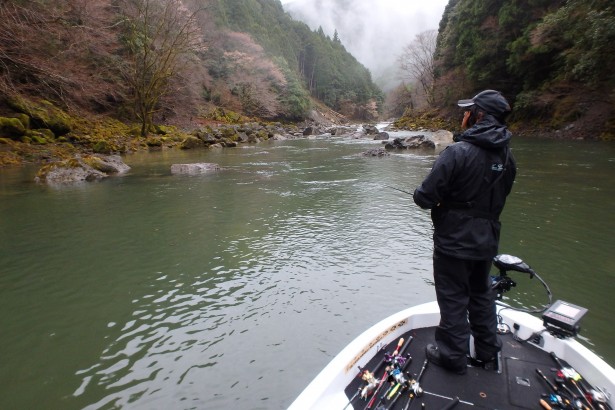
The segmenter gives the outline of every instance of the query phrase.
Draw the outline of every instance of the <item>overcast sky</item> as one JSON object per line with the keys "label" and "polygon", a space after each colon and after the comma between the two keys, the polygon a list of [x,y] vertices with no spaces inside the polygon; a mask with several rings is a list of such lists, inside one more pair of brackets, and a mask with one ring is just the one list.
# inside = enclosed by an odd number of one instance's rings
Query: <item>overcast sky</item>
{"label": "overcast sky", "polygon": [[[337,30],[341,41],[348,51],[354,55],[361,63],[371,70],[373,77],[380,85],[396,76],[396,59],[401,53],[402,48],[413,40],[417,34],[430,29],[437,30],[445,7],[449,0],[285,0],[281,0],[286,10],[293,14],[300,13],[297,19],[303,21],[314,30],[321,26],[327,35],[332,37],[335,30]],[[335,5],[341,3],[350,4],[342,9]]]}

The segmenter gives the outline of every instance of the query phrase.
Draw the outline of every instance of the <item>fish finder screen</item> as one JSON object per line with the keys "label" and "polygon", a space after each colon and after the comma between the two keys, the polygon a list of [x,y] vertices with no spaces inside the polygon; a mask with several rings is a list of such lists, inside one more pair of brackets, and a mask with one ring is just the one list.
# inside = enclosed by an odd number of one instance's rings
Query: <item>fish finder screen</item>
{"label": "fish finder screen", "polygon": [[576,317],[580,311],[580,310],[568,305],[564,304],[560,304],[560,305],[556,307],[555,312],[562,315],[572,318]]}

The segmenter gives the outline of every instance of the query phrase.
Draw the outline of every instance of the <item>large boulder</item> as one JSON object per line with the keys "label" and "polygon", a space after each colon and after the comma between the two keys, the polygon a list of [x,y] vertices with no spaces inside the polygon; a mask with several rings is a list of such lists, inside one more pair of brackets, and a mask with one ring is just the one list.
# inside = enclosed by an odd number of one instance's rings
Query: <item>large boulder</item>
{"label": "large boulder", "polygon": [[307,126],[303,131],[303,136],[306,136],[317,135],[320,133],[318,129],[316,127],[312,126]]}
{"label": "large boulder", "polygon": [[103,155],[91,155],[89,156],[77,156],[74,158],[45,165],[38,172],[35,178],[36,182],[46,183],[50,185],[57,185],[70,184],[87,181],[93,181],[102,179],[112,175],[117,175],[125,173],[131,168],[123,162],[120,156],[116,155],[105,156]]}
{"label": "large boulder", "polygon": [[366,134],[369,135],[374,135],[379,133],[380,132],[376,126],[372,125],[363,125],[363,129]]}
{"label": "large boulder", "polygon": [[414,135],[416,136],[411,136],[404,139],[402,138],[396,138],[391,142],[387,142],[384,149],[393,150],[409,149],[426,148],[435,148],[435,144],[432,140],[428,138],[423,135]]}
{"label": "large boulder", "polygon": [[385,150],[386,149],[380,148],[376,148],[378,149],[371,149],[362,153],[363,156],[368,156],[379,157],[390,156],[390,153]]}
{"label": "large boulder", "polygon": [[339,136],[348,135],[353,133],[356,131],[356,127],[342,126],[338,126],[327,129],[327,130],[331,135],[335,136]]}
{"label": "large boulder", "polygon": [[171,167],[171,174],[184,174],[193,175],[206,173],[220,170],[219,165],[214,163],[189,163],[185,164],[173,164]]}
{"label": "large boulder", "polygon": [[204,142],[200,139],[194,136],[189,136],[184,139],[180,145],[180,149],[185,149],[183,150],[191,149],[204,146]]}
{"label": "large boulder", "polygon": [[83,162],[96,170],[100,171],[107,175],[120,175],[125,173],[130,170],[130,166],[124,163],[122,159],[119,155],[108,155],[102,156],[98,155],[94,155],[83,158]]}
{"label": "large boulder", "polygon": [[386,132],[380,132],[376,135],[375,135],[373,139],[376,140],[382,140],[380,141],[388,140],[389,138],[389,134]]}

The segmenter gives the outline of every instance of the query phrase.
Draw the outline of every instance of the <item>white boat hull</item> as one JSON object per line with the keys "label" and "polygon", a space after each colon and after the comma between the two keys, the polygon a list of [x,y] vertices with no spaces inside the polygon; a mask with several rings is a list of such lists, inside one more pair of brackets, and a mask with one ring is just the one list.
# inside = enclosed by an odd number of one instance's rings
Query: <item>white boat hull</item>
{"label": "white boat hull", "polygon": [[[358,375],[358,366],[364,367],[380,348],[396,340],[405,333],[414,329],[437,326],[440,318],[437,302],[430,302],[403,310],[381,321],[367,330],[355,339],[345,348],[323,369],[290,406],[288,410],[319,409],[342,409],[350,402],[343,389]],[[559,358],[564,360],[578,372],[593,386],[603,388],[607,393],[615,394],[615,370],[595,354],[572,338],[559,339],[544,331],[540,348],[548,352],[554,352]],[[517,336],[522,339],[528,338],[533,334],[543,329],[543,324],[541,320],[529,314],[507,309],[500,309],[499,313],[505,323],[512,329],[515,324],[519,326]],[[615,406],[614,399],[612,396],[608,404]],[[352,409],[352,404],[346,408]]]}

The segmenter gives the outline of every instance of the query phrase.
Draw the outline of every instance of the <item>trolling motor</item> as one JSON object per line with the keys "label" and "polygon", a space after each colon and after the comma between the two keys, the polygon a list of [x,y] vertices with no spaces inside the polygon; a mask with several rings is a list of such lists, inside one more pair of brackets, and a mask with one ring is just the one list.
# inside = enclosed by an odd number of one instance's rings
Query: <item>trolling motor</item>
{"label": "trolling motor", "polygon": [[492,288],[496,293],[496,299],[501,300],[504,293],[516,286],[516,282],[507,275],[507,271],[515,271],[529,274],[531,279],[535,277],[542,283],[548,293],[549,303],[542,308],[537,310],[517,309],[528,313],[542,313],[543,324],[547,331],[557,337],[562,338],[576,336],[580,330],[579,322],[581,318],[587,311],[587,309],[559,300],[552,304],[552,295],[548,286],[533,269],[519,258],[515,256],[504,254],[494,256],[493,265],[499,269],[499,276],[492,278]]}
{"label": "trolling motor", "polygon": [[492,277],[492,288],[496,293],[496,299],[501,300],[504,293],[510,291],[511,288],[516,286],[516,282],[510,278],[507,274],[508,271],[516,271],[530,274],[530,279],[534,277],[535,273],[531,268],[518,257],[506,254],[501,254],[494,257],[493,262],[494,266],[499,269],[499,277]]}

